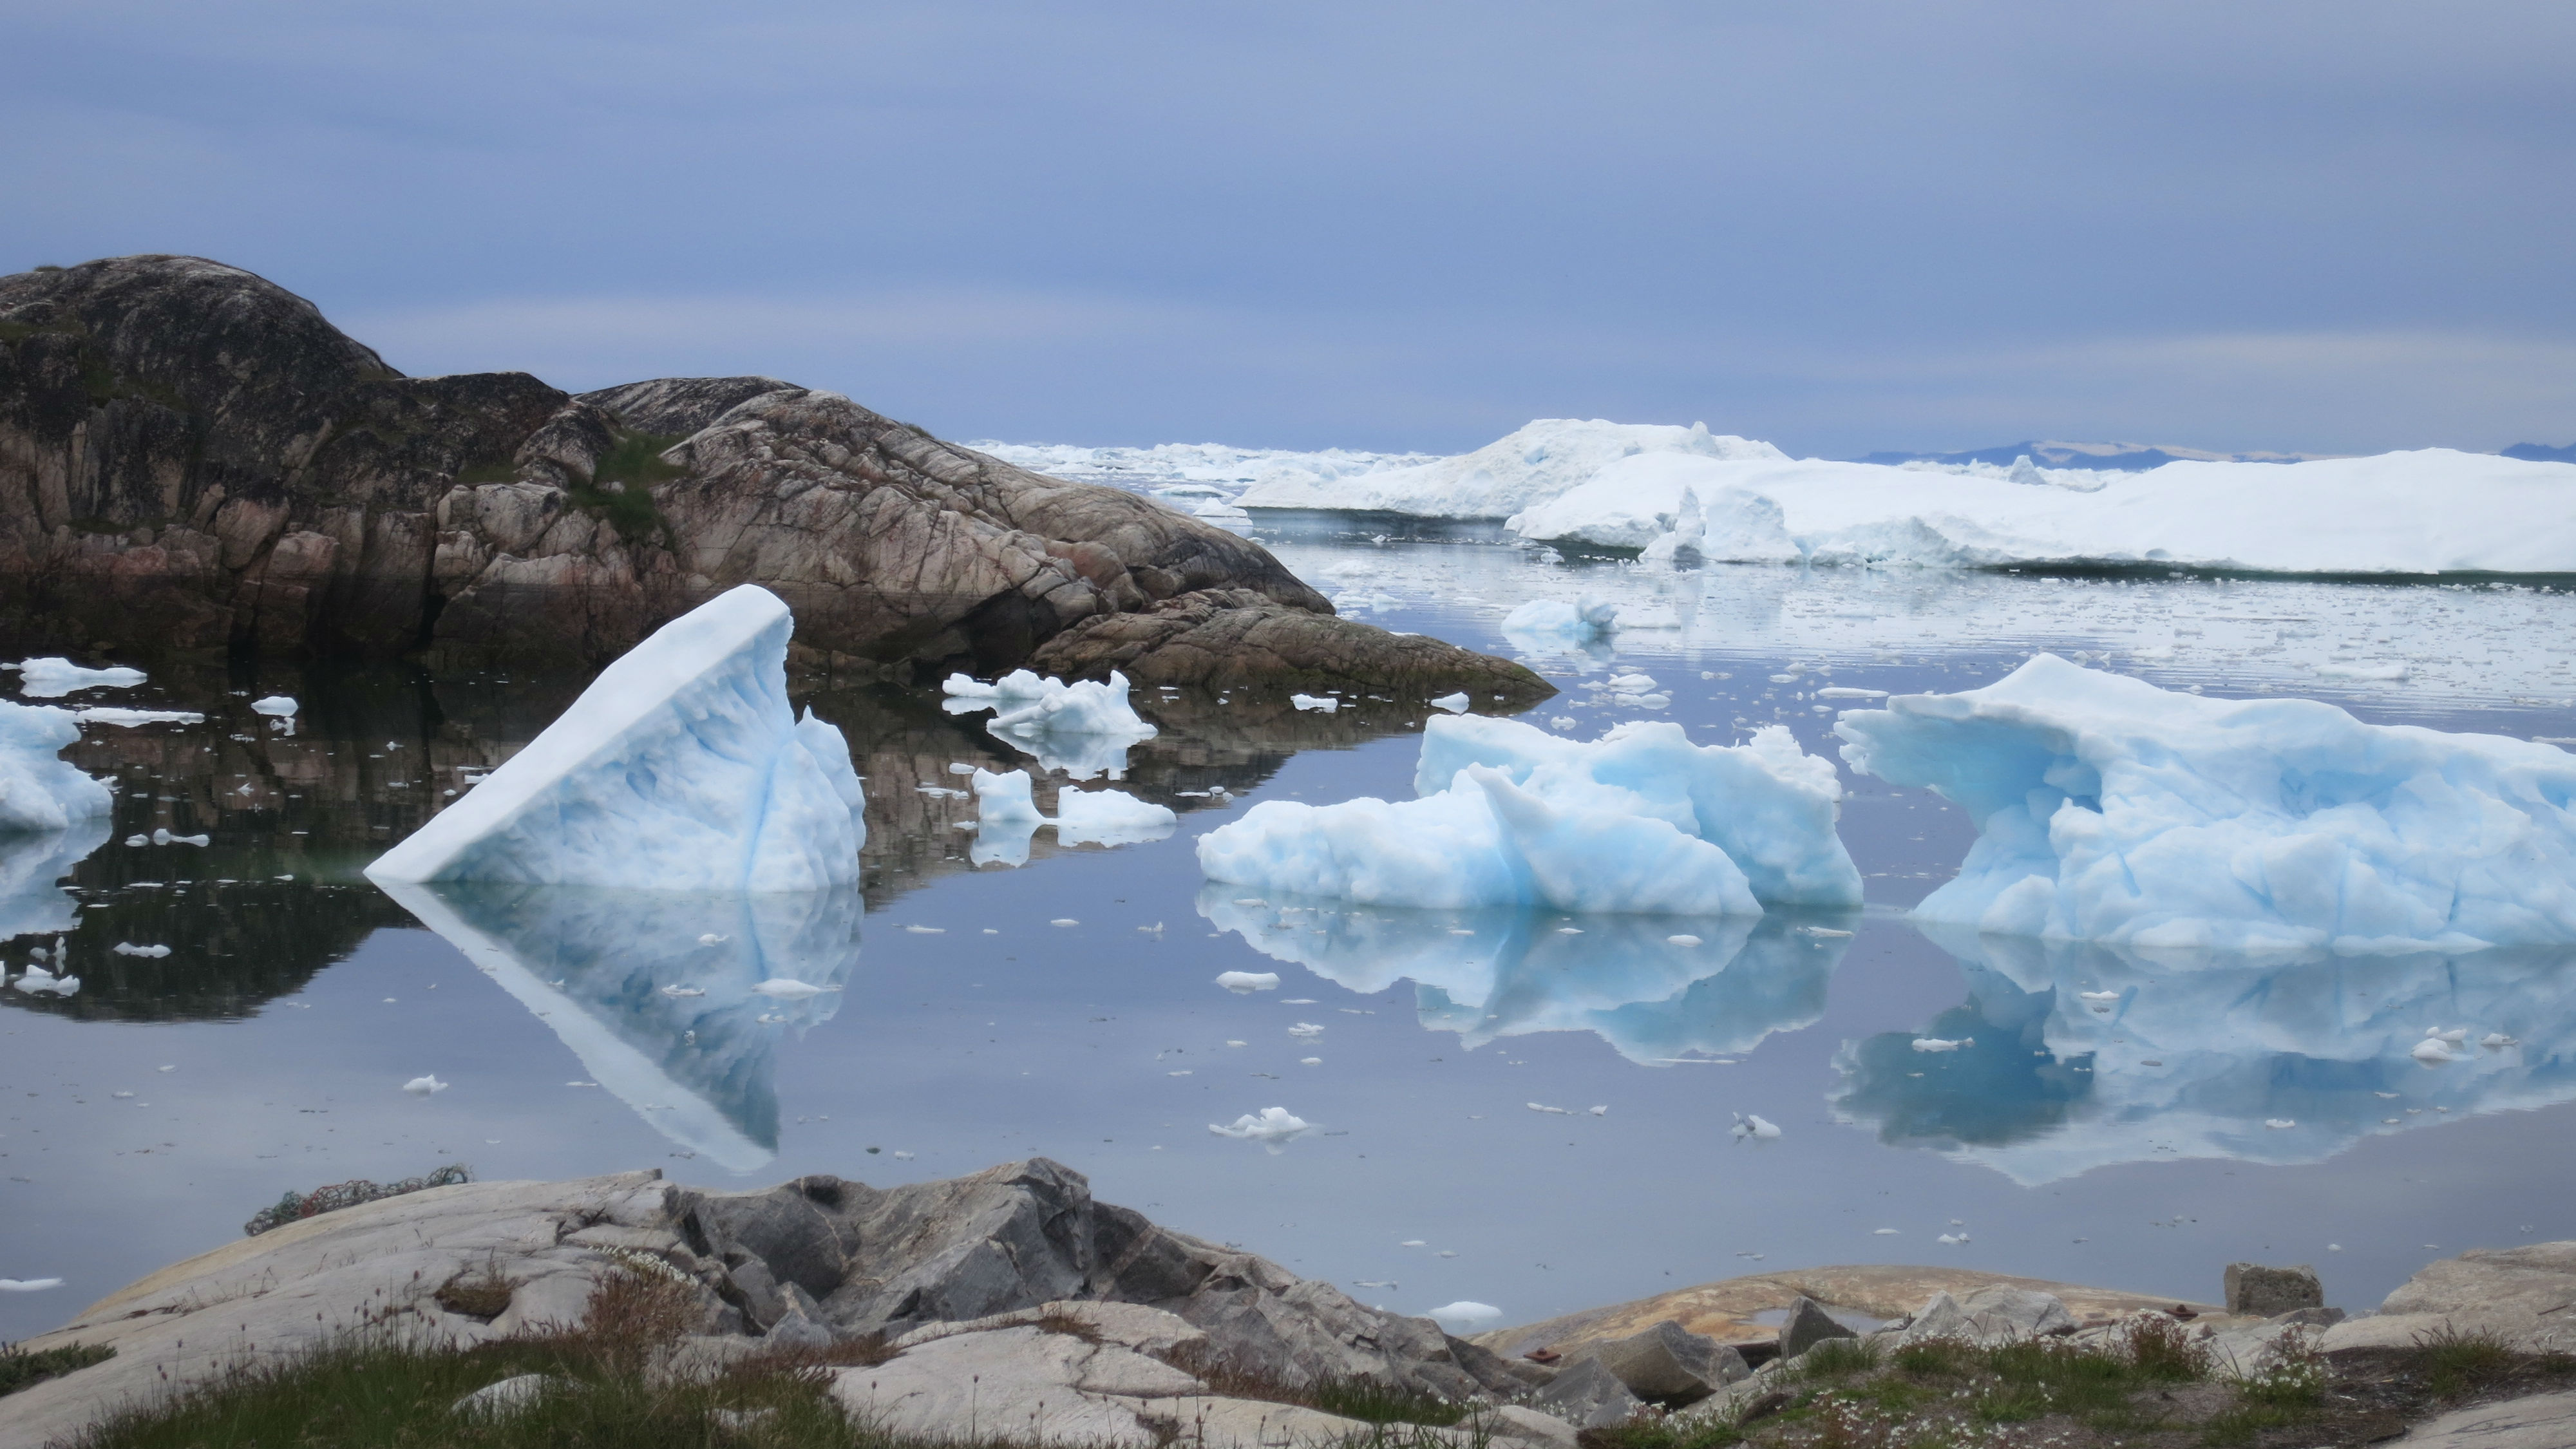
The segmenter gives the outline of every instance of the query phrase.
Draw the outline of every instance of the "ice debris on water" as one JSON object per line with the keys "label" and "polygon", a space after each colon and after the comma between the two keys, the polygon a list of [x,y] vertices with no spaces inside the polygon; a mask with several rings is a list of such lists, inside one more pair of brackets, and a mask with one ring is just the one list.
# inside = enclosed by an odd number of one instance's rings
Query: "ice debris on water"
{"label": "ice debris on water", "polygon": [[48,994],[60,997],[69,997],[78,993],[82,983],[77,975],[56,975],[40,967],[30,965],[22,974],[7,982],[10,987],[28,995]]}
{"label": "ice debris on water", "polygon": [[1340,699],[1330,696],[1319,696],[1302,693],[1293,693],[1290,697],[1291,706],[1300,711],[1315,712],[1330,714],[1337,712],[1341,704]]}
{"label": "ice debris on water", "polygon": [[1860,902],[1860,877],[1834,829],[1842,791],[1831,762],[1802,752],[1787,728],[1767,726],[1742,747],[1695,746],[1676,723],[1621,724],[1593,743],[1565,740],[1518,721],[1460,714],[1425,723],[1415,782],[1418,799],[1392,803],[1368,797],[1322,806],[1272,799],[1198,840],[1201,869],[1213,880],[1380,905],[1450,908],[1521,904],[1566,911],[1758,916],[1763,902],[1847,907]]}
{"label": "ice debris on water", "polygon": [[1242,1140],[1259,1141],[1275,1152],[1284,1143],[1313,1130],[1313,1126],[1282,1107],[1273,1106],[1262,1109],[1256,1114],[1245,1114],[1229,1125],[1209,1124],[1208,1129],[1212,1134]]}
{"label": "ice debris on water", "polygon": [[1461,1300],[1428,1310],[1423,1315],[1445,1326],[1449,1324],[1469,1325],[1491,1321],[1501,1316],[1502,1310],[1495,1306],[1470,1300]]}
{"label": "ice debris on water", "polygon": [[1733,1114],[1735,1119],[1731,1134],[1739,1140],[1749,1138],[1767,1140],[1780,1138],[1781,1128],[1756,1114]]}
{"label": "ice debris on water", "polygon": [[1997,683],[1959,694],[1892,697],[1886,709],[1843,713],[1836,727],[1848,764],[1896,784],[1928,787],[1965,807],[1980,833],[1956,876],[1916,907],[1916,918],[1997,935],[2260,952],[2322,949],[2346,955],[2576,942],[2576,816],[2560,804],[2576,794],[2576,756],[2518,739],[2364,723],[2321,701],[2203,699],[2039,654]]}
{"label": "ice debris on water", "polygon": [[53,698],[87,688],[128,688],[145,682],[147,675],[141,670],[123,666],[93,669],[77,665],[62,657],[40,657],[25,660],[13,665],[0,665],[19,674],[21,693],[32,698]]}
{"label": "ice debris on water", "polygon": [[1523,603],[1509,612],[1501,624],[1506,635],[1525,647],[1543,647],[1551,642],[1579,642],[1600,638],[1616,631],[1619,605],[1586,593],[1571,601],[1555,599],[1534,599]]}
{"label": "ice debris on water", "polygon": [[417,1096],[427,1096],[446,1090],[449,1084],[438,1079],[433,1073],[414,1078],[404,1083],[402,1088],[404,1092]]}
{"label": "ice debris on water", "polygon": [[1114,670],[1106,683],[1084,680],[1069,684],[1022,669],[987,685],[959,672],[943,681],[944,708],[953,715],[992,710],[987,732],[1038,758],[1043,769],[1065,768],[1079,780],[1104,771],[1123,772],[1125,747],[1157,736],[1157,728],[1140,717],[1129,703],[1129,681]]}
{"label": "ice debris on water", "polygon": [[31,1292],[44,1291],[61,1286],[65,1280],[59,1276],[36,1279],[0,1278],[0,1292]]}
{"label": "ice debris on water", "polygon": [[752,992],[782,1001],[795,1001],[808,999],[839,988],[790,978],[769,978],[748,988]]}
{"label": "ice debris on water", "polygon": [[290,696],[273,695],[255,701],[249,706],[253,711],[262,715],[282,718],[296,715],[300,708],[299,702]]}
{"label": "ice debris on water", "polygon": [[131,728],[156,723],[196,724],[204,722],[204,715],[195,711],[130,709],[113,707],[87,707],[75,712],[78,722],[86,724],[105,724]]}
{"label": "ice debris on water", "polygon": [[108,815],[113,800],[106,785],[58,757],[59,750],[81,739],[73,713],[62,709],[0,701],[0,834],[63,831],[77,822]]}
{"label": "ice debris on water", "polygon": [[1116,790],[1059,788],[1053,819],[1040,814],[1032,798],[1033,777],[1021,769],[994,773],[976,768],[971,783],[978,805],[978,835],[969,857],[977,865],[997,862],[1015,866],[1026,862],[1030,837],[1038,827],[1054,827],[1059,844],[1093,843],[1114,846],[1164,838],[1177,824],[1177,816],[1167,807]]}
{"label": "ice debris on water", "polygon": [[1229,970],[1215,977],[1215,984],[1231,992],[1242,993],[1274,990],[1280,985],[1280,978],[1276,973]]}
{"label": "ice debris on water", "polygon": [[114,954],[142,958],[167,958],[171,953],[171,947],[166,944],[139,945],[121,940],[109,950]]}
{"label": "ice debris on water", "polygon": [[778,892],[819,890],[855,882],[865,833],[861,784],[840,731],[810,713],[798,720],[787,699],[784,665],[793,621],[785,602],[762,588],[744,584],[667,624],[609,666],[539,737],[366,869],[379,882],[465,880],[668,890]]}
{"label": "ice debris on water", "polygon": [[1924,1053],[1949,1053],[1974,1045],[1974,1038],[1948,1039],[1929,1037],[1920,1037],[1912,1040],[1911,1046],[1914,1051]]}
{"label": "ice debris on water", "polygon": [[1428,701],[1432,707],[1451,713],[1463,713],[1469,710],[1472,704],[1471,696],[1462,691]]}

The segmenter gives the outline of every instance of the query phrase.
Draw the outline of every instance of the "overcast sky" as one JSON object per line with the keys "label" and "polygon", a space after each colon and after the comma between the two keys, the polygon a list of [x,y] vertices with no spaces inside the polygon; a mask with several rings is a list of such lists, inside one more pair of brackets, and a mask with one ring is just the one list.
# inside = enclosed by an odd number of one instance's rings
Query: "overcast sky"
{"label": "overcast sky", "polygon": [[145,250],[196,253],[250,268],[305,296],[407,373],[522,368],[574,389],[658,374],[760,371],[835,390],[950,437],[1462,450],[1539,415],[1708,424],[1825,456],[2054,437],[2333,451],[2576,440],[2576,5],[2564,0],[2180,0],[2160,4],[1782,0],[779,3],[0,3],[0,271]]}

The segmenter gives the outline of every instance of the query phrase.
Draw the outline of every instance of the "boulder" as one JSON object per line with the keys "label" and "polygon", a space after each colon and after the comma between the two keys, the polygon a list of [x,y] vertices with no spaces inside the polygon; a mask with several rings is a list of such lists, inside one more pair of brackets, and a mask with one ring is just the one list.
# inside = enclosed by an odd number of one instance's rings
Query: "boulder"
{"label": "boulder", "polygon": [[2576,1444],[2576,1389],[2531,1396],[2455,1410],[2414,1426],[2397,1444],[2418,1449],[2563,1449]]}
{"label": "boulder", "polygon": [[1047,675],[1102,678],[1115,669],[1140,686],[1262,687],[1268,691],[1374,688],[1435,694],[1464,689],[1480,703],[1522,704],[1554,692],[1536,674],[1513,662],[1465,651],[1424,636],[1400,634],[1286,603],[1242,589],[1203,589],[1167,598],[1137,611],[1095,615],[1072,625],[1036,650],[1030,666]]}
{"label": "boulder", "polygon": [[1632,1336],[1585,1346],[1580,1352],[1599,1361],[1636,1397],[1674,1407],[1691,1403],[1749,1375],[1750,1369],[1738,1351],[1711,1338],[1690,1333],[1668,1320]]}
{"label": "boulder", "polygon": [[[1522,699],[1549,691],[1514,665],[1344,620],[1259,545],[1141,495],[1037,475],[949,443],[836,395],[765,377],[657,379],[570,396],[522,372],[408,379],[327,322],[311,303],[248,272],[196,257],[132,256],[0,277],[0,615],[28,640],[149,655],[420,656],[435,664],[596,667],[695,604],[741,582],[764,584],[797,609],[799,662],[862,675],[1005,671],[1072,626],[1189,596],[1190,629],[1105,637],[1086,651],[1124,650],[1133,679],[1210,674],[1206,644],[1229,637],[1256,642],[1241,678],[1272,660],[1355,682],[1495,680]],[[1157,639],[1182,651],[1156,663]]]}
{"label": "boulder", "polygon": [[1916,1312],[1899,1338],[1906,1343],[1953,1337],[1980,1344],[2004,1343],[2024,1338],[2074,1333],[2079,1326],[2060,1299],[2052,1294],[1995,1283],[1972,1291],[1963,1299],[1955,1299],[1947,1292],[1938,1293]]}
{"label": "boulder", "polygon": [[2303,1309],[2324,1307],[2322,1283],[2312,1266],[2278,1268],[2240,1262],[2229,1264],[2224,1271],[2224,1302],[2229,1313],[2266,1318]]}
{"label": "boulder", "polygon": [[1802,1296],[1793,1303],[1779,1331],[1779,1358],[1784,1361],[1793,1359],[1818,1343],[1834,1338],[1852,1338],[1857,1336],[1854,1330],[1834,1319],[1816,1301]]}
{"label": "boulder", "polygon": [[2347,1320],[2327,1328],[2320,1345],[2329,1352],[2352,1348],[2412,1346],[2421,1336],[2446,1332],[2492,1334],[2509,1346],[2528,1352],[2576,1351],[2576,1239],[2505,1249],[2476,1250],[2428,1264],[2385,1298],[2376,1314]]}
{"label": "boulder", "polygon": [[1569,1365],[1527,1400],[1529,1405],[1575,1426],[1579,1430],[1605,1427],[1622,1422],[1645,1406],[1598,1358],[1586,1357]]}

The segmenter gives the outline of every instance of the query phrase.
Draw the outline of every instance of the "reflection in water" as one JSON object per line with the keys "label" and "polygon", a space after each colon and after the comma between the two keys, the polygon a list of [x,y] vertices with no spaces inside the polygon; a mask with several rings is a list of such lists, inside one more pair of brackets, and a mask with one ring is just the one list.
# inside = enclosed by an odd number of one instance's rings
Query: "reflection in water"
{"label": "reflection in water", "polygon": [[72,868],[107,841],[112,824],[106,817],[93,817],[77,822],[64,831],[0,836],[0,938],[70,932],[77,927],[78,905],[73,895],[57,884]]}
{"label": "reflection in water", "polygon": [[1469,1049],[1503,1037],[1554,1031],[1593,1031],[1631,1061],[1654,1064],[1750,1051],[1769,1034],[1814,1022],[1825,1010],[1827,983],[1848,942],[1847,920],[1837,915],[1774,913],[1761,917],[1583,916],[1509,908],[1446,911],[1355,906],[1343,900],[1240,896],[1244,887],[1212,883],[1196,898],[1199,914],[1275,959],[1293,962],[1360,994],[1376,994],[1407,978],[1415,983],[1419,1017],[1425,1028],[1457,1032]]}
{"label": "reflection in water", "polygon": [[778,1031],[829,1020],[858,955],[863,900],[857,891],[736,895],[622,891],[486,883],[386,884],[386,891],[546,1023],[580,1059],[588,1076],[676,1143],[741,1174],[761,1169],[777,1152],[779,1125],[772,1056]]}
{"label": "reflection in water", "polygon": [[[1989,1165],[2025,1185],[2059,1180],[2108,1163],[2191,1156],[2283,1163],[2322,1160],[2361,1138],[2475,1113],[2535,1107],[2576,1097],[2576,950],[2544,948],[2372,957],[2262,957],[2051,942],[1931,928],[1925,932],[1962,962],[1970,998],[1916,1033],[1884,1034],[1844,1045],[1836,1106],[1851,1118],[1876,1124],[1883,1141],[1928,1144]],[[1954,1052],[1916,1052],[1916,1036],[1975,1041]],[[2460,1047],[2423,1050],[2428,1031],[2464,1032]]]}

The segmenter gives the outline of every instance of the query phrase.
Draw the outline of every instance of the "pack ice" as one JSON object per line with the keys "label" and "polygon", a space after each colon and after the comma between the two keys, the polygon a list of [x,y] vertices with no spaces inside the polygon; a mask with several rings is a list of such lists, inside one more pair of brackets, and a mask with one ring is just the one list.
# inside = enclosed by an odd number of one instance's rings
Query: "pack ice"
{"label": "pack ice", "polygon": [[1045,817],[1033,803],[1031,775],[1021,769],[994,773],[978,768],[972,773],[972,789],[978,805],[977,835],[969,853],[972,865],[999,863],[1015,867],[1027,862],[1032,835],[1040,826],[1054,826],[1061,846],[1087,842],[1111,846],[1138,843],[1167,837],[1178,823],[1171,809],[1115,790],[1079,790],[1067,785],[1057,791],[1057,816]]}
{"label": "pack ice", "polygon": [[2576,486],[2576,465],[2431,449],[2291,463],[2183,461],[2140,472],[1927,464],[1888,465],[1652,450],[1609,461],[1579,484],[1513,514],[1506,526],[1526,540],[1641,550],[1649,560],[1691,552],[1711,562],[1987,567],[2033,563],[2169,566],[2289,573],[2576,572],[2576,518],[2562,504]]}
{"label": "pack ice", "polygon": [[785,603],[762,588],[745,584],[670,622],[608,667],[558,719],[516,755],[366,870],[377,881],[496,881],[682,891],[810,891],[855,881],[865,832],[860,784],[840,731],[810,714],[797,720],[787,699],[783,661],[794,622]]}
{"label": "pack ice", "polygon": [[1087,680],[1070,683],[1018,669],[987,685],[959,672],[943,682],[944,709],[953,715],[992,710],[987,731],[1038,760],[1042,771],[1063,770],[1079,781],[1104,773],[1123,775],[1127,747],[1157,735],[1156,727],[1144,721],[1129,704],[1129,681],[1114,670],[1107,683]]}
{"label": "pack ice", "polygon": [[0,701],[0,833],[57,832],[111,812],[111,794],[105,785],[59,757],[59,750],[81,738],[75,713],[59,708]]}
{"label": "pack ice", "polygon": [[1694,746],[1675,723],[1637,722],[1617,726],[1593,743],[1564,740],[1517,721],[1462,715],[1428,719],[1417,769],[1417,799],[1392,803],[1366,797],[1323,807],[1269,800],[1199,840],[1201,869],[1214,880],[1371,904],[1442,908],[1524,905],[1566,911],[1758,916],[1764,903],[1849,907],[1860,902],[1861,879],[1833,828],[1842,792],[1831,762],[1802,753],[1788,730],[1773,725],[1740,747]]}
{"label": "pack ice", "polygon": [[1844,712],[1837,727],[1848,764],[1897,784],[1928,787],[1965,807],[1980,832],[1956,877],[1917,907],[1918,917],[1997,934],[2125,943],[2136,947],[2373,953],[2576,941],[2576,757],[2552,746],[2493,736],[2364,724],[2337,707],[2306,700],[2231,701],[2179,694],[2042,653],[1997,683],[1959,694],[1894,697],[1885,709]]}

